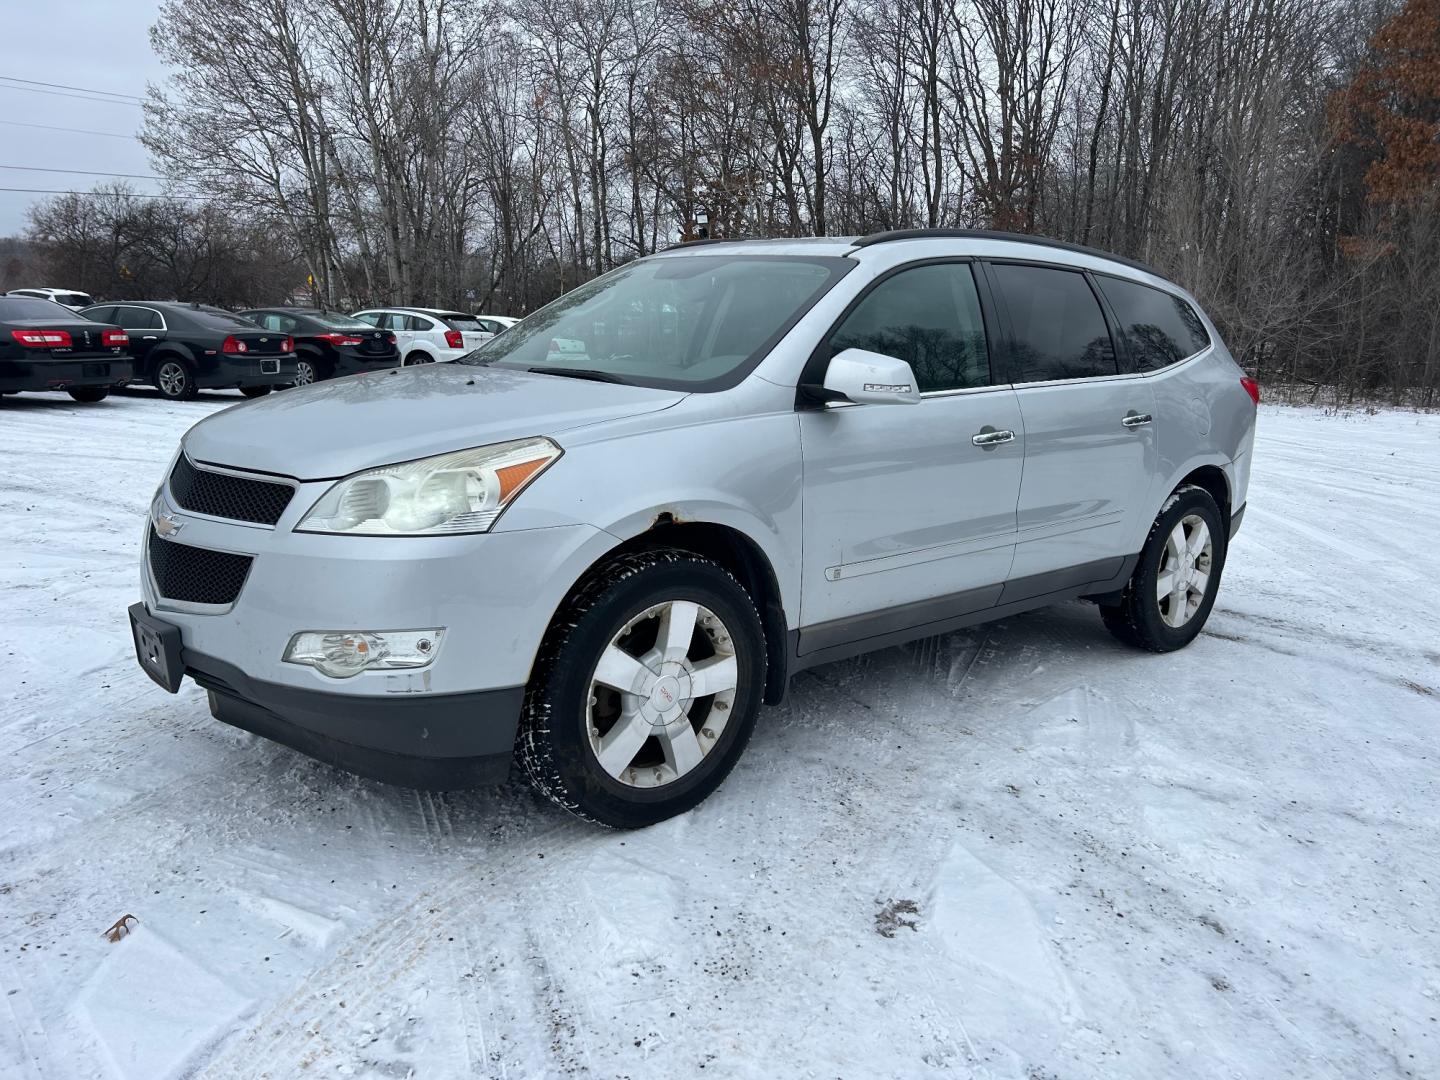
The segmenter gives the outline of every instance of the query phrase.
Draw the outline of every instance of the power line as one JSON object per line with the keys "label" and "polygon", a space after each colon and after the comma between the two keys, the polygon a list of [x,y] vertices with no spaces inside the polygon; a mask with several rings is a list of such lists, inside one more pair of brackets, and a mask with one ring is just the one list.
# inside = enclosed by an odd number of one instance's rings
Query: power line
{"label": "power line", "polygon": [[[61,195],[94,196],[105,194],[115,194],[90,191],[61,190],[57,189],[37,189],[14,187],[0,187],[0,192],[8,192],[38,194]],[[124,192],[119,194],[125,198],[177,199],[201,201],[217,201],[212,196],[189,195],[173,195],[161,193],[148,193]]]}
{"label": "power line", "polygon": [[26,79],[10,76],[0,75],[0,81],[28,84],[33,86],[75,91],[86,93],[118,98],[126,98],[138,102],[143,102],[143,98],[137,95],[54,83]]}
{"label": "power line", "polygon": [[138,99],[134,101],[119,99],[70,93],[63,91],[13,85],[4,85],[0,88],[51,95],[98,103],[118,104],[133,107],[143,107],[143,102]]}
{"label": "power line", "polygon": [[160,180],[165,178],[152,174],[127,174],[102,171],[54,168],[0,164],[0,169],[23,171],[35,171],[50,173],[99,176],[116,178]]}
{"label": "power line", "polygon": [[0,124],[36,129],[124,139],[135,140],[138,136],[125,134],[102,132],[84,129],[47,125],[0,119]]}

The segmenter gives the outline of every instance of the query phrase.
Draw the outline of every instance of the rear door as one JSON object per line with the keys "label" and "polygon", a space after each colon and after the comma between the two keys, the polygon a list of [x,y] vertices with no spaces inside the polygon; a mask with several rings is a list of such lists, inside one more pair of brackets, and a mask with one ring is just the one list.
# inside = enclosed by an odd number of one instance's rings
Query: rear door
{"label": "rear door", "polygon": [[899,631],[994,606],[1009,570],[1015,542],[1016,511],[1025,445],[1016,395],[1008,385],[993,380],[979,286],[965,260],[906,265],[877,280],[851,307],[823,343],[814,366],[817,381],[830,357],[847,348],[863,348],[909,361],[923,396],[918,404],[840,404],[799,412],[803,460],[803,575],[799,650],[803,653]]}
{"label": "rear door", "polygon": [[155,348],[168,332],[162,316],[156,309],[135,305],[117,305],[114,318],[116,324],[125,329],[130,339],[129,349],[137,371],[141,370]]}
{"label": "rear door", "polygon": [[1006,603],[1112,577],[1140,546],[1150,485],[1158,459],[1153,420],[1153,392],[1139,373],[1122,371],[1105,311],[1089,275],[1076,269],[1030,263],[996,261],[986,266],[1005,327],[1005,376],[1013,383],[1024,425],[1026,449],[1017,513],[1017,545],[1004,599]]}

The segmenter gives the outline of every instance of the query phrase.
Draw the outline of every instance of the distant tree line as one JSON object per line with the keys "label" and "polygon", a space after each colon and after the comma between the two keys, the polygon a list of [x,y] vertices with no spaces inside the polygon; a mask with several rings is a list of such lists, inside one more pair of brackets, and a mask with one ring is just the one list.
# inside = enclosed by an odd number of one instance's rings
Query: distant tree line
{"label": "distant tree line", "polygon": [[[178,192],[211,200],[134,209],[147,240],[125,252],[130,275],[160,273],[168,291],[198,290],[217,301],[307,282],[328,301],[446,304],[521,314],[595,274],[694,234],[703,220],[715,236],[839,235],[916,226],[974,226],[1031,231],[1094,245],[1150,262],[1198,294],[1243,362],[1268,380],[1435,402],[1440,390],[1440,0],[600,0],[165,0],[151,40],[173,75],[148,101],[143,139]],[[61,201],[36,209],[31,236],[48,251],[70,250],[91,201]],[[116,290],[121,229],[94,225],[116,252],[90,251],[103,286],[68,270],[63,284]]]}

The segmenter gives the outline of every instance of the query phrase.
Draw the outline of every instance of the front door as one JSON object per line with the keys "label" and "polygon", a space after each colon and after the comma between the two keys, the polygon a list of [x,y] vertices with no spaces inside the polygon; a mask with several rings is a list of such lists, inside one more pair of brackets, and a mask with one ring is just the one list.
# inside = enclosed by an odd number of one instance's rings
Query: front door
{"label": "front door", "polygon": [[803,573],[799,651],[803,653],[908,629],[994,605],[1011,565],[1025,440],[1015,391],[991,381],[985,324],[971,267],[967,262],[940,262],[904,268],[878,281],[850,310],[822,347],[826,359],[848,347],[862,348],[908,361],[923,396],[918,404],[833,405],[799,413],[803,460]]}
{"label": "front door", "polygon": [[1122,374],[1101,304],[1084,272],[1021,263],[996,263],[989,265],[998,305],[1008,325],[1007,375],[1014,384],[1026,434],[1024,474],[1019,496],[1016,553],[1004,601],[1009,602],[1106,579],[1118,572],[1125,556],[1137,550],[1158,453],[1153,424],[1154,399],[1151,384],[1138,374]]}

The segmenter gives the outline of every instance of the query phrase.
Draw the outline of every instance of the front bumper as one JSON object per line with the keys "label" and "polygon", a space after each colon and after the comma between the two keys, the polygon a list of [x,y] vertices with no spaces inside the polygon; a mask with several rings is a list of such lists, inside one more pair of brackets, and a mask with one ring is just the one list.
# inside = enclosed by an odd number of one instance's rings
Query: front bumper
{"label": "front bumper", "polygon": [[[606,532],[582,525],[448,537],[352,537],[293,532],[293,527],[330,485],[326,481],[301,485],[275,527],[243,525],[177,509],[166,484],[154,508],[182,526],[164,542],[253,557],[233,604],[192,605],[161,596],[147,559],[154,528],[147,520],[142,575],[143,603],[131,608],[132,617],[160,623],[175,634],[174,684],[186,675],[210,692],[211,711],[217,718],[355,772],[411,786],[437,788],[471,786],[505,774],[531,666],[552,616],[573,582],[617,541]],[[395,630],[443,626],[445,636],[431,664],[419,670],[371,670],[341,680],[281,659],[292,635],[305,630]]]}
{"label": "front bumper", "polygon": [[122,386],[131,381],[134,368],[129,357],[121,359],[102,358],[67,360],[0,360],[0,391],[34,391],[65,390],[74,388]]}

